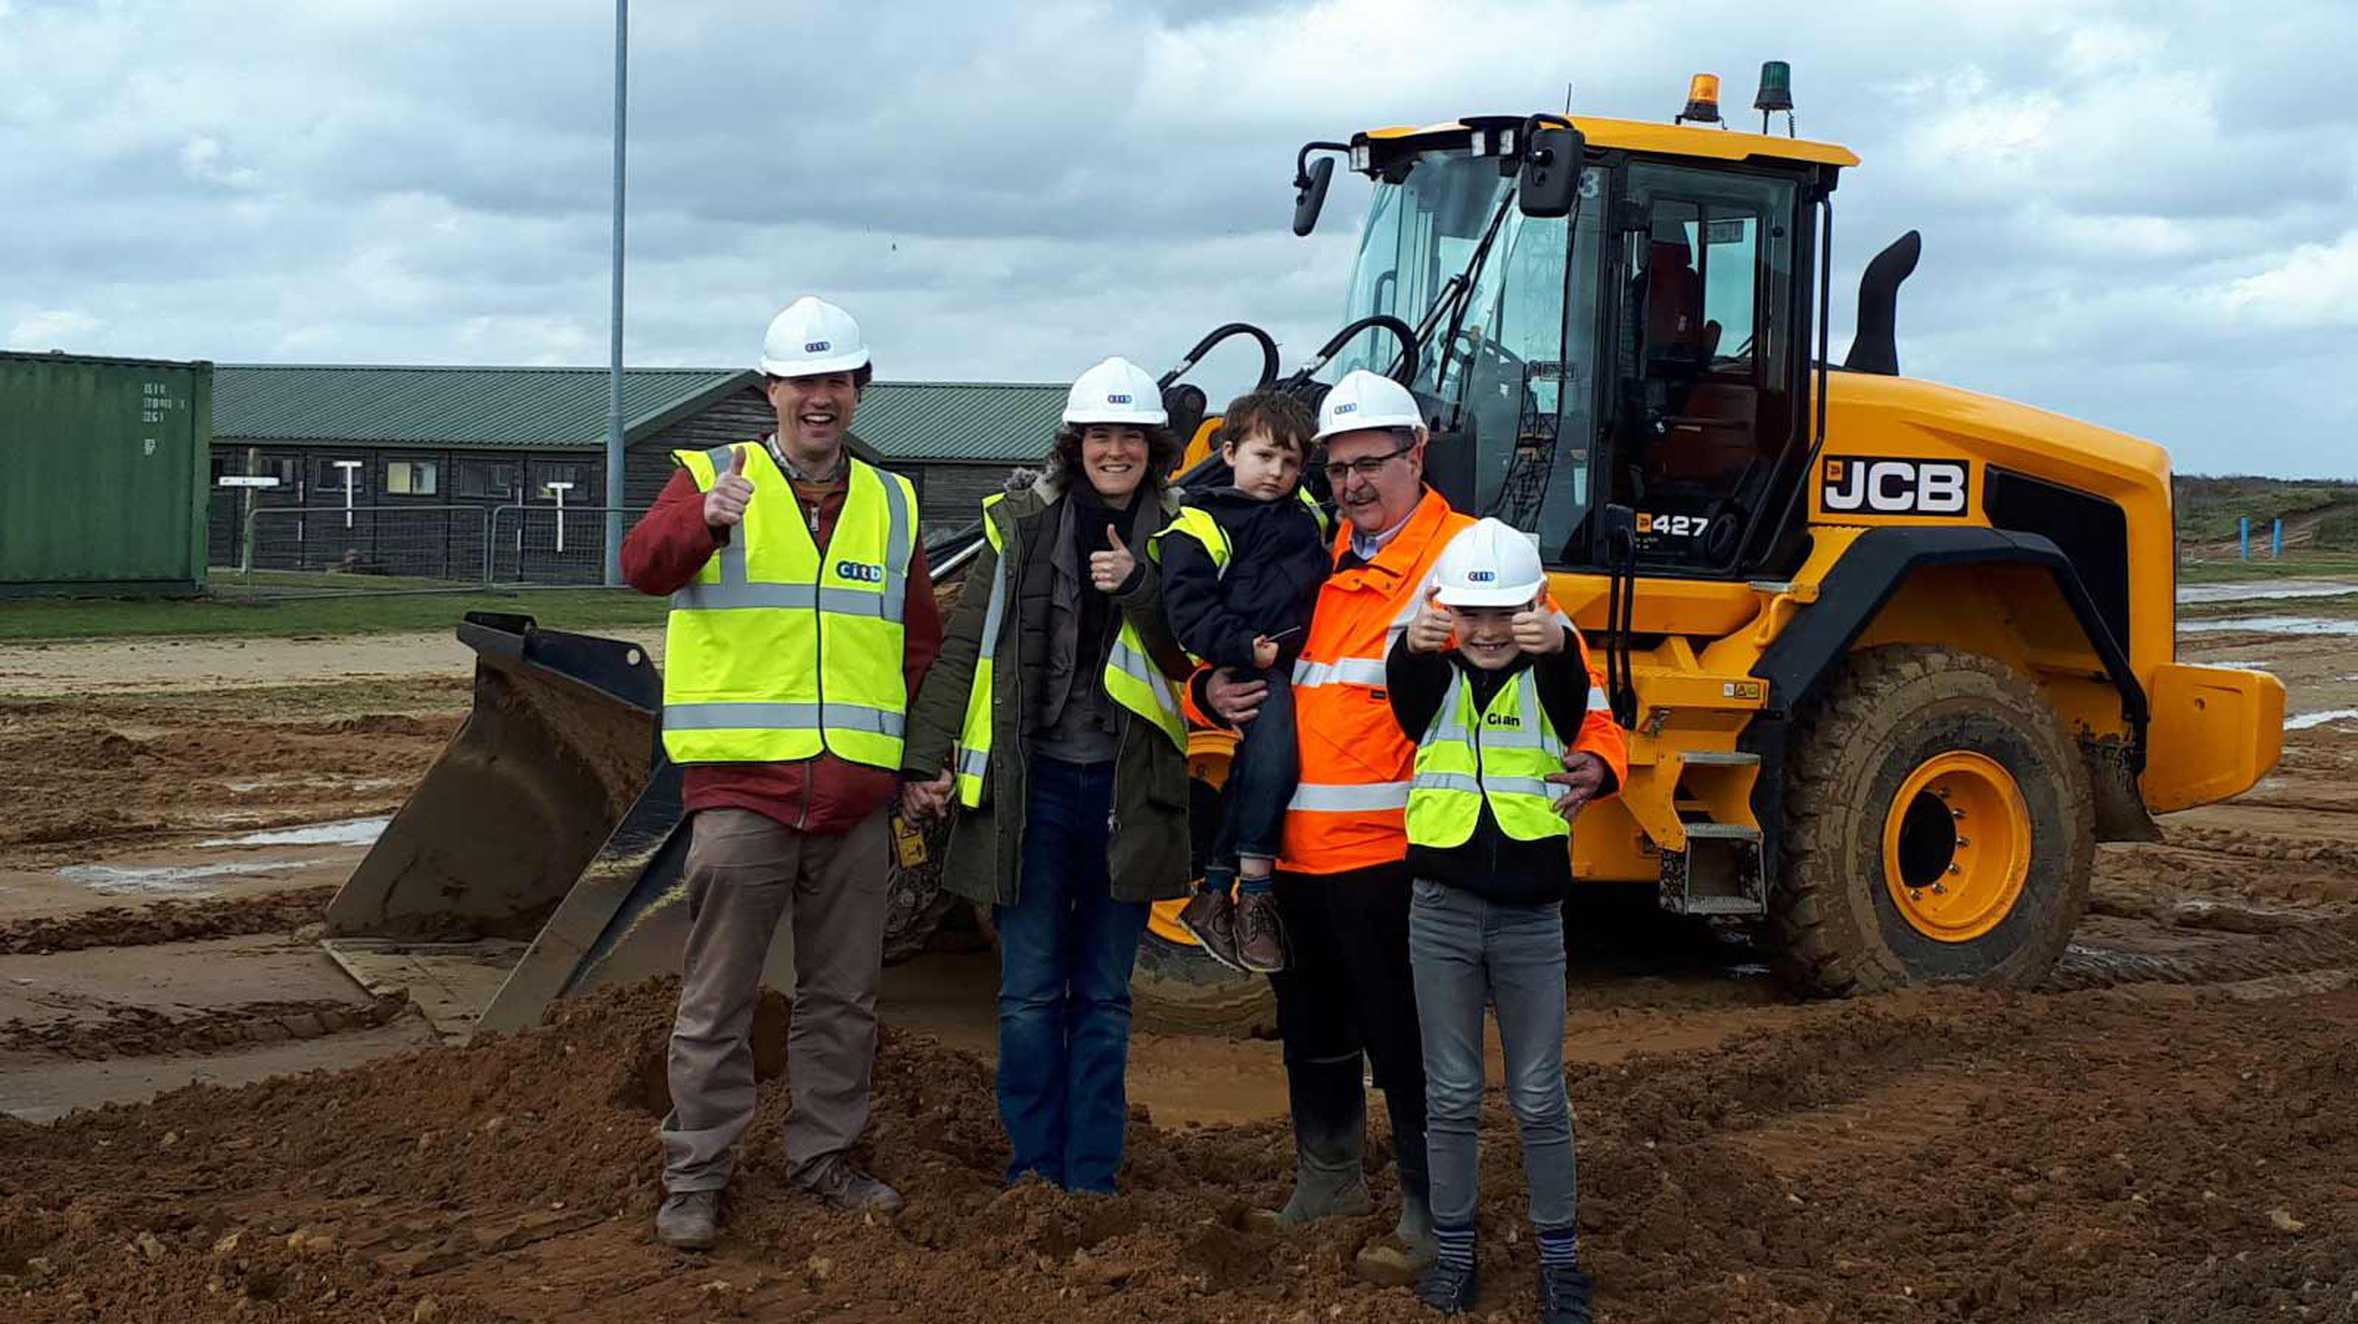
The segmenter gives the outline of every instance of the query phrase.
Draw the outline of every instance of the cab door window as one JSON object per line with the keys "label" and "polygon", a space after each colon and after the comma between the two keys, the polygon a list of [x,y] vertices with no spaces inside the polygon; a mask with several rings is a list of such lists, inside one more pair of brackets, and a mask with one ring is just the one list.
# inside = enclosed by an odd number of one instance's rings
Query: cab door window
{"label": "cab door window", "polygon": [[1786,322],[1792,292],[1794,184],[1787,180],[1641,164],[1628,171],[1629,215],[1643,220],[1624,229],[1622,269],[1627,275],[1620,335],[1615,497],[1638,512],[1640,556],[1655,561],[1710,566],[1732,557],[1750,513],[1769,491],[1793,433],[1796,398]]}

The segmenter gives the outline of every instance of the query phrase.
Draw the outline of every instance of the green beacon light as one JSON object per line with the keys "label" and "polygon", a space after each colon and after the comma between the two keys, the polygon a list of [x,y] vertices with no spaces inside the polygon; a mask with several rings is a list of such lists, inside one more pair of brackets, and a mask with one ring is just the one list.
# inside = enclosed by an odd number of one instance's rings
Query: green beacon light
{"label": "green beacon light", "polygon": [[1782,111],[1788,115],[1788,137],[1794,136],[1793,107],[1790,63],[1773,59],[1762,64],[1758,91],[1753,107],[1762,114],[1762,134],[1768,134],[1771,112]]}

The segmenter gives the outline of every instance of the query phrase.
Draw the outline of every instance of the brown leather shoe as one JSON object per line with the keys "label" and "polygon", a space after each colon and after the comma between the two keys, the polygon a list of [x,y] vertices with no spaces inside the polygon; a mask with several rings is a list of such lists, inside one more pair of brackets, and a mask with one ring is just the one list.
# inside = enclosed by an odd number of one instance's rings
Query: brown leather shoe
{"label": "brown leather shoe", "polygon": [[1283,971],[1289,963],[1289,950],[1286,935],[1274,895],[1245,893],[1237,900],[1235,925],[1239,961],[1244,970],[1255,973],[1270,974]]}
{"label": "brown leather shoe", "polygon": [[1236,907],[1230,895],[1223,889],[1196,893],[1178,915],[1178,923],[1194,937],[1207,955],[1225,967],[1242,972],[1248,968],[1240,961]]}

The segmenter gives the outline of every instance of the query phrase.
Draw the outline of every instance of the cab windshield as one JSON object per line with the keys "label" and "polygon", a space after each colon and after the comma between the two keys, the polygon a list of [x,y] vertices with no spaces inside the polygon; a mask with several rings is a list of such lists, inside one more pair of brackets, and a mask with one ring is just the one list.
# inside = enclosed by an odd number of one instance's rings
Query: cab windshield
{"label": "cab windshield", "polygon": [[[1439,406],[1444,429],[1462,434],[1475,449],[1474,514],[1493,515],[1537,535],[1544,555],[1556,564],[1587,513],[1590,445],[1595,435],[1593,366],[1601,175],[1594,167],[1584,173],[1575,214],[1570,219],[1529,219],[1513,203],[1513,176],[1501,174],[1499,158],[1470,156],[1461,148],[1419,152],[1379,183],[1362,236],[1345,316],[1393,315],[1422,332],[1414,390]],[[1369,332],[1337,357],[1336,374],[1360,367],[1387,373],[1397,361],[1397,342],[1386,332]]]}

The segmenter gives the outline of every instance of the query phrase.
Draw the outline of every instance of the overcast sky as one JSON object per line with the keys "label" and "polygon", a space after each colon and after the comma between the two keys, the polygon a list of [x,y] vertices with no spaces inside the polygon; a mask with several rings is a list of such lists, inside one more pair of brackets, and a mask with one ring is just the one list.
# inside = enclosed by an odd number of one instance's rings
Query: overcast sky
{"label": "overcast sky", "polygon": [[[1337,325],[1365,181],[1344,174],[1316,237],[1297,241],[1287,227],[1293,149],[1369,126],[1560,108],[1569,81],[1582,113],[1668,119],[1694,70],[1721,72],[1731,111],[1748,106],[1761,59],[1792,61],[1802,134],[1847,143],[1866,160],[1838,191],[1835,346],[1846,345],[1858,267],[1906,227],[1924,231],[1926,256],[1900,303],[1902,371],[2012,397],[2162,441],[2182,471],[2358,476],[2358,7],[2345,0],[2166,4],[2001,0],[1843,6],[1450,3],[784,4],[641,0],[633,6],[628,348],[632,364],[751,365],[769,315],[800,292],[822,292],[861,318],[885,378],[1063,380],[1110,351],[1162,369],[1212,324],[1242,317],[1274,330],[1295,362]],[[7,347],[229,361],[603,364],[606,359],[612,12],[601,0],[124,0],[118,4],[0,0],[0,329]]]}

